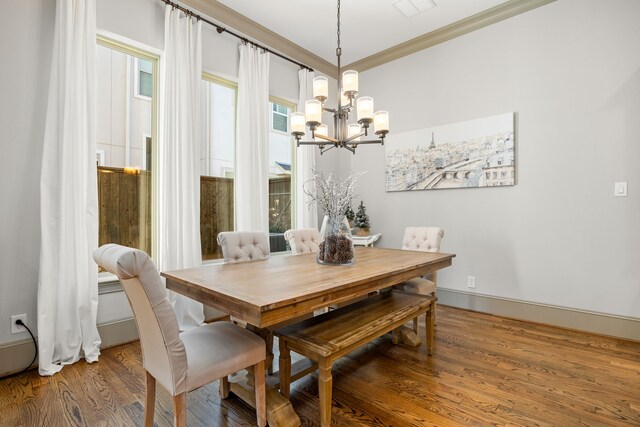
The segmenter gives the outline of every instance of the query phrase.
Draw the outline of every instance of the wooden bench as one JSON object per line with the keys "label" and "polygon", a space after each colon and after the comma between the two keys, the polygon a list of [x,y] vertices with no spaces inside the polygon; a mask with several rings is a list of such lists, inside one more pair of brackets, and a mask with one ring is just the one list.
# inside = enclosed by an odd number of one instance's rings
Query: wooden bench
{"label": "wooden bench", "polygon": [[338,309],[274,331],[279,340],[280,357],[279,380],[281,393],[289,399],[291,376],[291,349],[318,363],[319,375],[318,383],[320,406],[320,422],[322,426],[329,426],[331,421],[332,365],[335,360],[361,346],[397,328],[425,312],[427,319],[426,337],[428,354],[432,354],[434,331],[434,297],[405,293],[394,289]]}

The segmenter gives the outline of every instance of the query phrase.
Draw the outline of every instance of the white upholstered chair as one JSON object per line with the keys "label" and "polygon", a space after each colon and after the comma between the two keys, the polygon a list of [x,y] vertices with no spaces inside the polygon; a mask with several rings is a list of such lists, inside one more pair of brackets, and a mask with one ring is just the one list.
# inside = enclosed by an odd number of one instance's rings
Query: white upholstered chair
{"label": "white upholstered chair", "polygon": [[257,413],[257,425],[266,426],[266,414],[264,372],[266,354],[265,343],[260,337],[229,322],[217,322],[180,332],[175,312],[169,300],[157,269],[147,254],[139,250],[109,243],[94,251],[93,256],[98,265],[117,276],[122,284],[134,314],[143,354],[143,364],[146,371],[146,393],[145,426],[153,426],[156,381],[174,396],[174,426],[186,426],[186,393],[220,378],[221,397],[228,393],[227,375],[252,366],[255,373],[255,394]]}
{"label": "white upholstered chair", "polygon": [[[219,232],[217,239],[218,245],[221,247],[225,263],[236,263],[262,260],[270,257],[270,248],[267,235],[263,232],[237,232]],[[266,342],[267,352],[267,366],[269,374],[273,373],[273,333],[267,330],[254,330],[261,334]],[[246,326],[245,322],[240,321],[232,316],[231,320],[240,325]],[[258,282],[255,286],[259,286]]]}
{"label": "white upholstered chair", "polygon": [[[441,241],[444,235],[444,229],[437,227],[420,227],[410,226],[405,229],[402,246],[402,250],[409,250],[429,252],[439,252]],[[437,271],[421,277],[416,277],[395,287],[402,289],[406,292],[417,293],[423,295],[432,295],[436,296],[437,278]],[[418,319],[415,318],[413,324],[414,331],[418,334]]]}
{"label": "white upholstered chair", "polygon": [[222,232],[218,234],[217,241],[222,250],[223,256],[225,263],[233,263],[265,259],[270,256],[270,248],[268,239],[266,234],[262,232]]}
{"label": "white upholstered chair", "polygon": [[287,230],[284,234],[284,239],[288,242],[292,252],[295,255],[309,253],[317,253],[319,250],[320,238],[320,234],[318,230],[314,228],[305,228],[303,229],[293,229]]}

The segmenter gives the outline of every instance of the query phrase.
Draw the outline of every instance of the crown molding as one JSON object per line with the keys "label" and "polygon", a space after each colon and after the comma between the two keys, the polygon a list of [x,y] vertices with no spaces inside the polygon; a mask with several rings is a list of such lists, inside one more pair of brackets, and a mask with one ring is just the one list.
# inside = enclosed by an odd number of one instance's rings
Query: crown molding
{"label": "crown molding", "polygon": [[392,47],[347,65],[343,68],[352,69],[361,72],[409,55],[485,27],[556,1],[557,0],[511,0],[509,1],[446,26]]}
{"label": "crown molding", "polygon": [[[507,19],[556,1],[557,0],[511,0],[504,3],[410,40],[364,58],[342,67],[344,69],[351,69],[361,72],[412,54]],[[221,25],[228,26],[265,45],[308,66],[329,76],[337,75],[337,66],[316,55],[230,8],[215,0],[180,0],[183,4],[218,21]]]}
{"label": "crown molding", "polygon": [[335,76],[337,73],[337,66],[316,55],[254,21],[215,0],[181,0],[181,3],[197,11],[210,17],[215,21],[219,21],[222,26],[228,26],[242,33],[248,37],[266,45],[273,49],[314,69],[330,76]]}

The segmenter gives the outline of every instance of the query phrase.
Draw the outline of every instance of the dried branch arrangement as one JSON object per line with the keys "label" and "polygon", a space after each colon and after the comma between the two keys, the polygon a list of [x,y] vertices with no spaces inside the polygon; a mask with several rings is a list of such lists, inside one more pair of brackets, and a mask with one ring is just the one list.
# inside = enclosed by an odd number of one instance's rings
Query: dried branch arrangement
{"label": "dried branch arrangement", "polygon": [[358,173],[352,174],[343,181],[337,180],[333,172],[326,175],[322,172],[314,169],[313,172],[314,178],[306,182],[304,186],[304,191],[310,198],[309,204],[316,202],[325,214],[330,217],[333,221],[338,222],[342,220],[348,207],[350,207],[352,200],[356,197],[355,190],[356,184],[358,180],[364,173]]}

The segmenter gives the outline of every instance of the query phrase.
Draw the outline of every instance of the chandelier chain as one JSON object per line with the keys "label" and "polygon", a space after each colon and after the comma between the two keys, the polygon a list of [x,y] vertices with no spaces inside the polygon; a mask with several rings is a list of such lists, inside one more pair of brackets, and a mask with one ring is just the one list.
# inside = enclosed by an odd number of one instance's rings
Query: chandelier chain
{"label": "chandelier chain", "polygon": [[340,47],[341,41],[340,37],[341,33],[340,28],[340,0],[338,0],[337,5],[337,47],[338,51],[340,51]]}

